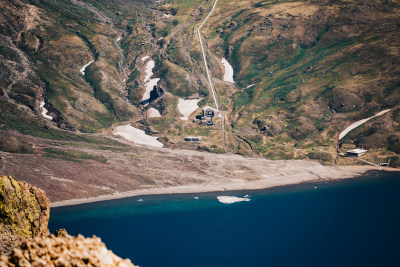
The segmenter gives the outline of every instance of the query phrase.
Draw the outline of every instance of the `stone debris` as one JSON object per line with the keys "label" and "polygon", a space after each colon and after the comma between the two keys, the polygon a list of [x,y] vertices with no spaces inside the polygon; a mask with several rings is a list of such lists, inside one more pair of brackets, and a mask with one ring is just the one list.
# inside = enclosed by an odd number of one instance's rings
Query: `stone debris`
{"label": "stone debris", "polygon": [[10,256],[1,256],[0,261],[0,267],[11,266],[50,266],[84,266],[125,267],[130,267],[134,266],[129,259],[123,259],[117,256],[111,251],[107,249],[104,243],[102,243],[100,238],[94,236],[91,238],[85,238],[80,235],[77,237],[68,236],[62,237],[56,237],[52,235],[46,238],[37,238],[24,241],[19,248],[14,249]]}

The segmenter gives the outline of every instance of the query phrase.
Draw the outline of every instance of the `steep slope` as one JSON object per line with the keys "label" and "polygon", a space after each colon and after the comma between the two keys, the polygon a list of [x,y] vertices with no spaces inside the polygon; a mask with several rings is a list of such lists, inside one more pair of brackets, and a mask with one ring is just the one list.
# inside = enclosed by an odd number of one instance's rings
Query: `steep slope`
{"label": "steep slope", "polygon": [[[321,1],[235,1],[219,0],[214,12],[201,30],[222,116],[225,116],[225,149],[221,132],[221,118],[215,117],[215,126],[204,127],[199,120],[192,122],[201,113],[199,109],[182,121],[178,103],[197,98],[199,107],[214,106],[208,86],[197,32],[197,28],[210,10],[214,1],[188,0],[165,1],[91,0],[49,1],[1,0],[0,35],[1,103],[0,128],[15,129],[23,133],[51,137],[47,130],[57,126],[62,129],[85,132],[109,132],[115,123],[129,122],[151,134],[156,134],[167,147],[196,149],[219,153],[229,152],[275,159],[310,158],[332,165],[338,153],[356,147],[363,147],[371,151],[365,157],[375,163],[399,161],[399,83],[399,32],[400,1],[325,0]],[[149,61],[154,61],[153,77],[159,80],[150,95],[150,103],[141,103],[146,90],[145,69]],[[386,109],[391,111],[348,133],[345,138],[338,140],[338,135],[351,123],[371,116]],[[235,83],[224,81],[223,57],[233,66]],[[187,136],[202,136],[202,144],[189,144],[183,140]],[[335,163],[348,164],[349,160],[340,158]]]}
{"label": "steep slope", "polygon": [[[230,151],[247,154],[252,151],[269,158],[306,158],[315,149],[327,150],[334,154],[339,147],[349,148],[355,145],[382,151],[370,155],[377,162],[385,161],[388,154],[396,157],[399,132],[398,116],[400,99],[399,76],[399,32],[400,5],[398,1],[266,1],[227,1],[221,0],[203,31],[208,44],[209,58],[214,78],[218,92],[221,104],[227,111],[233,134],[228,136]],[[210,9],[210,3],[205,7],[193,0],[190,12],[184,3],[178,1],[171,5],[177,10],[176,18],[186,26],[178,38],[167,37],[166,60],[186,70],[192,69],[201,62],[198,43],[194,34],[198,21],[189,19],[200,12],[204,16],[203,8]],[[386,126],[379,128],[368,127],[368,132],[349,135],[338,144],[338,135],[348,124],[375,114],[385,109],[392,109],[389,113],[372,121],[385,120],[375,123]],[[236,86],[222,81],[223,71],[221,60],[225,56],[234,68]],[[335,158],[328,153],[321,152],[329,163]],[[181,84],[180,80],[176,78],[174,83]]]}
{"label": "steep slope", "polygon": [[[107,10],[115,16],[111,18],[93,5],[87,2],[75,1],[10,1],[2,0],[2,15],[0,19],[2,39],[2,58],[1,62],[4,73],[2,89],[3,95],[13,103],[27,106],[37,114],[41,113],[39,101],[45,101],[45,108],[60,128],[90,132],[97,129],[110,126],[115,121],[131,119],[138,116],[138,110],[123,98],[126,94],[124,80],[121,70],[123,63],[122,53],[118,43],[115,39],[122,34],[122,30],[115,25],[119,23],[117,11]],[[86,65],[93,60],[93,64]]]}

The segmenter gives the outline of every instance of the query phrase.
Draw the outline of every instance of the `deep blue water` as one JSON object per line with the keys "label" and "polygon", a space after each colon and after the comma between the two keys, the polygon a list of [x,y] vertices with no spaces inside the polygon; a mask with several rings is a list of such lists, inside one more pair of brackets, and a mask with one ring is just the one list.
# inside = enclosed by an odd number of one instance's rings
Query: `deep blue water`
{"label": "deep blue water", "polygon": [[[95,235],[101,237],[109,249],[124,258],[130,258],[134,263],[144,267],[157,266],[326,266],[400,266],[400,173],[394,173],[336,182],[298,185],[267,190],[223,193],[191,194],[168,196],[146,196],[52,209],[49,227],[52,232],[59,228],[66,228],[69,234],[89,236]],[[251,195],[251,201],[227,205],[217,201],[215,196],[224,195],[242,196],[246,194]],[[145,201],[138,202],[139,197]]]}

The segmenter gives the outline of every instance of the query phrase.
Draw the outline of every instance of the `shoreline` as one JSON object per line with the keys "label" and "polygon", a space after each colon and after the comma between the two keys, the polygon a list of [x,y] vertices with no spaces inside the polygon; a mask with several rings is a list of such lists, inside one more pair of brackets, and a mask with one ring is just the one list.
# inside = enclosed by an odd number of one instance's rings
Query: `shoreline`
{"label": "shoreline", "polygon": [[290,175],[277,180],[271,180],[269,179],[245,182],[241,181],[212,183],[206,184],[198,184],[184,185],[160,188],[151,188],[120,192],[92,197],[57,201],[50,204],[50,208],[55,208],[106,201],[126,198],[138,196],[155,195],[166,195],[183,194],[200,193],[223,192],[230,192],[248,190],[261,190],[279,187],[317,182],[325,182],[336,181],[359,178],[364,176],[367,177],[381,173],[400,172],[400,170],[391,168],[380,169],[379,167],[365,166],[335,166],[346,173],[344,176],[337,177],[306,179],[302,177]]}

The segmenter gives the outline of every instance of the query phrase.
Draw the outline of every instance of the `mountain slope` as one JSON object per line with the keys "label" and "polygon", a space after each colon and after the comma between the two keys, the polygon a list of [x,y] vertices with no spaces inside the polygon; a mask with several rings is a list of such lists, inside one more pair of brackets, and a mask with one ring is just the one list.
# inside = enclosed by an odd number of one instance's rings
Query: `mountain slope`
{"label": "mountain slope", "polygon": [[[256,154],[273,159],[309,158],[332,164],[338,152],[354,147],[364,147],[371,150],[365,157],[372,162],[399,161],[400,66],[399,62],[400,2],[396,1],[325,0],[321,1],[235,1],[219,0],[214,12],[202,29],[202,35],[220,106],[226,122],[226,152],[252,155]],[[36,135],[43,135],[42,127],[88,132],[109,131],[114,123],[130,122],[152,134],[157,134],[167,146],[211,151],[221,153],[225,152],[220,131],[221,120],[216,117],[214,127],[205,127],[191,121],[200,111],[194,112],[188,121],[182,121],[178,107],[179,99],[200,98],[199,106],[213,105],[205,73],[197,32],[197,28],[215,2],[195,0],[158,1],[96,0],[49,1],[1,0],[0,35],[1,102],[2,114],[0,118],[3,129],[14,129]],[[154,77],[160,79],[149,105],[141,105],[145,85],[145,55],[155,61]],[[369,117],[385,109],[391,111],[368,122],[339,141],[338,134],[355,121]],[[221,61],[224,56],[234,68],[234,84],[223,81],[224,69]],[[183,140],[186,135],[198,135],[204,137],[201,145],[186,144]],[[161,113],[161,117],[149,117],[146,111],[152,107]],[[43,100],[52,122],[41,116]],[[336,163],[350,164],[352,160],[339,158]],[[11,115],[3,114],[16,107],[19,111]],[[26,122],[23,126],[15,122],[17,117]],[[89,63],[87,67],[82,74],[81,68]]]}

